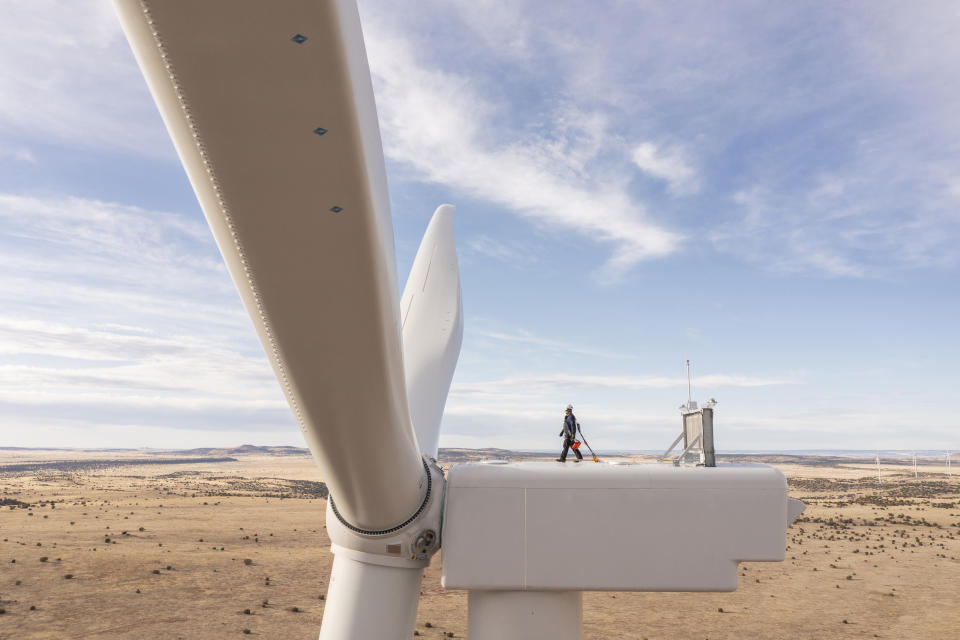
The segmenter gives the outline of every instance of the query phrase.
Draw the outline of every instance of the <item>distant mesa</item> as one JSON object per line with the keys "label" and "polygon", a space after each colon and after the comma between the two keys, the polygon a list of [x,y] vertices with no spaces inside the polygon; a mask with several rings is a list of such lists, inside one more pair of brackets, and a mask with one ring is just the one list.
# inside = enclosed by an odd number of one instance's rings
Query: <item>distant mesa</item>
{"label": "distant mesa", "polygon": [[73,472],[123,466],[162,465],[174,465],[231,462],[235,462],[237,458],[225,457],[182,457],[180,458],[148,458],[71,460],[44,462],[29,462],[0,465],[0,474],[34,473],[41,471]]}
{"label": "distant mesa", "polygon": [[227,448],[198,448],[176,451],[177,454],[188,455],[225,456],[248,455],[291,456],[310,456],[309,449],[289,446],[259,446],[248,444],[244,444],[237,447]]}

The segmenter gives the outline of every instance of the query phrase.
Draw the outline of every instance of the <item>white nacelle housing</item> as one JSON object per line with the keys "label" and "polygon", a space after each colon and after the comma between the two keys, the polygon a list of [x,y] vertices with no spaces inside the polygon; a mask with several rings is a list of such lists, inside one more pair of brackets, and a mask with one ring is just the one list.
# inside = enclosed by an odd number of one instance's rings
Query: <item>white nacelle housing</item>
{"label": "white nacelle housing", "polygon": [[786,479],[779,470],[765,465],[723,465],[712,468],[649,464],[620,465],[535,463],[459,464],[449,469],[442,536],[443,552],[443,587],[480,590],[733,591],[737,586],[737,564],[742,561],[783,561],[786,525],[802,510],[801,502],[792,500],[789,517]]}

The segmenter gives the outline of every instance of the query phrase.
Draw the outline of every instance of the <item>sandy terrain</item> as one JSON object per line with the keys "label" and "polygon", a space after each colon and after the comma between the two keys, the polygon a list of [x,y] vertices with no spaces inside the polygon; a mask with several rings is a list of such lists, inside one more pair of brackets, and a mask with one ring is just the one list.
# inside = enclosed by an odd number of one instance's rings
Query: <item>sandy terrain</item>
{"label": "sandy terrain", "polygon": [[[332,557],[324,529],[325,487],[308,455],[265,455],[257,451],[198,450],[187,454],[0,450],[0,639],[61,638],[239,638],[249,634],[265,638],[316,638],[320,623]],[[585,597],[585,638],[715,639],[734,638],[960,638],[960,468],[949,478],[942,465],[921,464],[919,480],[906,465],[884,467],[884,485],[877,487],[875,467],[865,461],[780,457],[770,460],[790,478],[791,494],[808,502],[808,512],[789,530],[785,563],[744,563],[738,592],[721,594],[586,593]],[[417,625],[420,638],[466,637],[466,593],[440,589],[438,557],[425,573]],[[443,465],[476,457],[473,451],[453,450],[440,454]]]}

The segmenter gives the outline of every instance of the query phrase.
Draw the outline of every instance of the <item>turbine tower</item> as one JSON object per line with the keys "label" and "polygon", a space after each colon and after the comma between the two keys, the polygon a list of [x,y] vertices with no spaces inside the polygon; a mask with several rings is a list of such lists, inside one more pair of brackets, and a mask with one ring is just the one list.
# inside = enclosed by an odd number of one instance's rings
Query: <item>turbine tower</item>
{"label": "turbine tower", "polygon": [[[512,638],[582,638],[582,590],[725,591],[736,589],[738,561],[783,561],[786,528],[804,507],[787,497],[785,476],[764,464],[681,467],[649,465],[582,465],[576,469],[553,463],[466,464],[453,466],[445,477],[436,462],[439,427],[462,339],[463,313],[451,205],[437,207],[427,228],[402,296],[398,298],[391,214],[377,116],[358,12],[353,0],[113,0],[125,32],[238,291],[330,493],[325,521],[335,556],[320,635],[321,639],[404,639],[412,636],[423,569],[443,544],[443,586],[469,590],[469,627],[472,640]],[[581,549],[581,572],[559,571],[571,548]],[[557,513],[580,512],[557,536]]]}

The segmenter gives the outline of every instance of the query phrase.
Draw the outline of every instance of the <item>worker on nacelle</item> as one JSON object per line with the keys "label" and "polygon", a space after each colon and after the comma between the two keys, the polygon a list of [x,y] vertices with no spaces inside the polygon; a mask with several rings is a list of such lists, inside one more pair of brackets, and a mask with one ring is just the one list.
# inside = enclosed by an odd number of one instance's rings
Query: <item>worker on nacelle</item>
{"label": "worker on nacelle", "polygon": [[579,450],[579,444],[576,440],[577,429],[578,427],[572,404],[568,404],[565,410],[565,416],[562,430],[559,435],[564,438],[562,451],[560,457],[556,460],[565,464],[568,451],[572,446],[576,459],[574,462],[581,462],[583,457]]}

